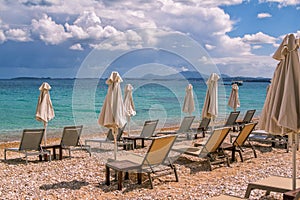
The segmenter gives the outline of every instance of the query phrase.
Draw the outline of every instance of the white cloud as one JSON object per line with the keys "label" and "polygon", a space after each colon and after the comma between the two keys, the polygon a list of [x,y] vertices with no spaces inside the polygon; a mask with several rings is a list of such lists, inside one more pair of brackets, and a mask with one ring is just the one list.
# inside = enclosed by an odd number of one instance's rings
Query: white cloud
{"label": "white cloud", "polygon": [[269,13],[259,13],[257,16],[257,18],[269,18],[273,16]]}
{"label": "white cloud", "polygon": [[259,49],[263,47],[260,45],[253,45],[252,48],[255,49]]}
{"label": "white cloud", "polygon": [[29,33],[21,29],[10,29],[6,31],[5,30],[5,34],[8,40],[11,40],[23,42],[31,41],[29,34]]}
{"label": "white cloud", "polygon": [[0,30],[0,44],[4,42],[6,40],[6,36],[4,34],[3,30]]}
{"label": "white cloud", "polygon": [[278,6],[281,7],[289,6],[294,5],[298,5],[300,4],[300,0],[259,0],[259,3],[269,2],[278,3]]}
{"label": "white cloud", "polygon": [[188,68],[184,66],[183,66],[179,69],[183,72],[188,71]]}
{"label": "white cloud", "polygon": [[273,37],[265,34],[261,32],[259,32],[255,34],[247,34],[243,37],[243,41],[247,43],[254,44],[264,43],[268,43],[272,44],[276,42],[276,38]]}
{"label": "white cloud", "polygon": [[216,48],[217,47],[209,44],[205,44],[205,48],[208,50],[211,50]]}
{"label": "white cloud", "polygon": [[38,20],[34,19],[32,21],[32,25],[31,23],[33,33],[38,35],[41,40],[48,44],[52,44],[53,45],[58,44],[65,41],[65,40],[71,36],[69,33],[66,33],[63,26],[59,24],[55,24],[57,23],[51,19],[53,18],[47,16],[45,13],[42,18]]}
{"label": "white cloud", "polygon": [[81,50],[79,51],[84,50],[82,46],[80,46],[82,45],[78,43],[73,45],[69,48],[72,50]]}

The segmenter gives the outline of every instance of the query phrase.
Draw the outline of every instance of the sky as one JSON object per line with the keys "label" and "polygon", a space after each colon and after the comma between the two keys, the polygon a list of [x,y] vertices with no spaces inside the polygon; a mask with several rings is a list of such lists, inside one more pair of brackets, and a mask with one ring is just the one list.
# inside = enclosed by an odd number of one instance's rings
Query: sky
{"label": "sky", "polygon": [[[296,37],[300,37],[300,0],[155,0],[33,0],[0,0],[0,78],[29,77],[40,77],[63,78],[102,76],[96,72],[98,66],[107,67],[113,63],[123,63],[122,71],[131,71],[137,77],[142,76],[142,72],[149,71],[152,62],[156,72],[164,64],[172,73],[193,70],[189,65],[199,65],[195,68],[202,68],[200,61],[207,60],[214,64],[219,72],[231,76],[271,77],[278,63],[271,57],[286,34],[295,34]],[[96,71],[83,72],[88,67]],[[138,69],[132,69],[133,62]],[[177,44],[177,50],[171,50]],[[94,62],[88,62],[92,57]],[[119,66],[113,66],[117,71]],[[153,53],[148,53],[150,48]],[[158,48],[165,51],[157,51]],[[193,62],[196,58],[199,62]],[[179,44],[182,48],[178,48]]]}

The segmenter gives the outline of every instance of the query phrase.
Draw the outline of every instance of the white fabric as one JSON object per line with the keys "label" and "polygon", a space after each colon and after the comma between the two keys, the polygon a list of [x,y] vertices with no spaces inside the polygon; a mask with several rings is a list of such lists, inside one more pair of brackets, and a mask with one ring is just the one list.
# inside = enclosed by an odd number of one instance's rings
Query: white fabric
{"label": "white fabric", "polygon": [[218,80],[221,78],[216,73],[212,73],[210,77],[207,82],[207,90],[205,100],[202,111],[202,119],[205,118],[216,118],[218,114]]}
{"label": "white fabric", "polygon": [[118,72],[112,72],[109,78],[107,79],[106,84],[108,84],[108,90],[99,116],[98,123],[102,126],[113,129],[120,128],[124,126],[126,122],[126,118],[121,89],[120,84],[123,81]]}
{"label": "white fabric", "polygon": [[228,102],[228,106],[229,106],[234,109],[235,112],[237,107],[238,109],[240,106],[239,94],[238,92],[239,88],[237,84],[233,84],[232,87],[232,88]]}
{"label": "white fabric", "polygon": [[55,117],[54,111],[51,100],[49,91],[51,88],[51,87],[48,83],[44,82],[39,88],[40,92],[36,109],[36,118],[38,121],[42,121],[45,123],[49,122],[49,121]]}
{"label": "white fabric", "polygon": [[124,96],[124,104],[126,116],[129,118],[136,115],[135,107],[134,104],[133,100],[132,93],[133,88],[131,84],[127,84],[125,87]]}
{"label": "white fabric", "polygon": [[194,101],[193,91],[193,87],[190,83],[186,88],[186,92],[183,105],[182,111],[190,114],[191,116],[191,113],[195,110]]}
{"label": "white fabric", "polygon": [[281,134],[284,132],[286,133],[290,131],[295,132],[299,132],[300,128],[300,66],[298,53],[299,43],[295,38],[293,34],[289,34],[291,35],[286,36],[283,41],[279,48],[276,52],[273,57],[276,59],[281,58],[281,59],[274,73],[271,86],[269,89],[267,97],[264,106],[261,121],[262,126],[260,128],[268,132],[275,134]]}

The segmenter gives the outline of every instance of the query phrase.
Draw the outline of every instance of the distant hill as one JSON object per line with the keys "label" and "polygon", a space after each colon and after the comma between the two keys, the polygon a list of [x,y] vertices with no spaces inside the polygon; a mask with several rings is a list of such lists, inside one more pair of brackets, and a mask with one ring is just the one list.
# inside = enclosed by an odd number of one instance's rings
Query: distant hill
{"label": "distant hill", "polygon": [[[209,75],[202,74],[202,76],[199,72],[193,71],[184,71],[177,74],[175,74],[163,76],[151,74],[148,74],[142,77],[142,79],[165,79],[169,80],[174,79],[182,79],[183,77],[187,79],[201,79],[203,80],[209,78]],[[221,76],[222,80],[228,82],[235,81],[254,82],[270,82],[270,78],[258,77],[244,77],[240,76],[232,77],[228,75],[224,74],[221,74]]]}

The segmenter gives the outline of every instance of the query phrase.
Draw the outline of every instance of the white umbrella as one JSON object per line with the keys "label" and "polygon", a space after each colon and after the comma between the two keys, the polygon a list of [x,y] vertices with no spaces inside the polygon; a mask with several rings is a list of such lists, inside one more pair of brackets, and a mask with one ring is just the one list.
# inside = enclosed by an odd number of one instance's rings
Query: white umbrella
{"label": "white umbrella", "polygon": [[51,100],[49,91],[51,88],[51,87],[48,83],[44,82],[39,88],[40,92],[36,109],[36,118],[38,121],[42,121],[44,123],[44,127],[45,131],[44,134],[44,144],[46,145],[47,138],[46,134],[46,130],[48,122],[55,117],[54,111]]}
{"label": "white umbrella", "polygon": [[214,129],[214,121],[218,114],[218,80],[221,78],[216,73],[212,73],[208,80],[207,81],[207,90],[205,100],[202,111],[202,119],[205,118],[211,118],[213,122],[212,126],[213,128],[211,129]]}
{"label": "white umbrella", "polygon": [[300,67],[298,51],[300,45],[299,38],[297,41],[292,33],[286,36],[278,49],[273,56],[273,58],[280,61],[274,73],[271,86],[269,89],[267,97],[264,106],[264,114],[261,128],[273,134],[289,134],[289,137],[292,138],[293,159],[293,189],[296,189],[296,143],[295,145],[296,135],[299,133],[300,127]]}
{"label": "white umbrella", "polygon": [[130,134],[130,121],[131,117],[136,115],[135,107],[134,104],[133,100],[132,93],[133,88],[131,84],[127,84],[125,87],[124,96],[124,103],[125,111],[127,119],[128,127],[128,137]]}
{"label": "white umbrella", "polygon": [[99,116],[98,123],[102,126],[104,126],[112,130],[114,137],[114,157],[116,160],[117,144],[116,137],[118,128],[122,127],[124,126],[126,122],[126,118],[123,101],[121,88],[119,84],[123,81],[118,72],[112,72],[110,76],[106,81],[106,84],[108,84],[108,90]]}
{"label": "white umbrella", "polygon": [[228,102],[228,107],[229,105],[232,109],[233,108],[234,111],[236,111],[236,108],[240,107],[239,93],[238,92],[239,88],[237,84],[232,84],[232,88]]}
{"label": "white umbrella", "polygon": [[186,92],[183,105],[182,111],[188,113],[189,113],[190,116],[191,114],[195,109],[194,102],[193,90],[193,87],[190,83],[186,88]]}

